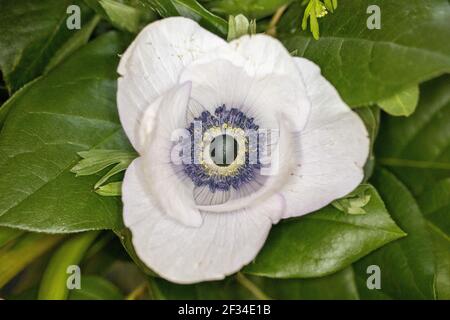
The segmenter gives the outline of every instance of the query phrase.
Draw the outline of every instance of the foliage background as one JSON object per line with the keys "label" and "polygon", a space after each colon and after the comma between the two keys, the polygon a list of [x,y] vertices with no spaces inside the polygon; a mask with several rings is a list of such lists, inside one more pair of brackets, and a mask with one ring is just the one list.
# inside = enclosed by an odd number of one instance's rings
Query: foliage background
{"label": "foliage background", "polygon": [[[300,28],[306,4],[292,0],[39,0],[0,0],[0,67],[1,73],[0,106],[0,297],[8,299],[391,299],[450,299],[450,76],[450,6],[448,0],[340,0],[336,10],[319,19],[320,39],[314,40],[310,31]],[[365,170],[370,201],[364,208],[367,214],[351,215],[329,206],[305,217],[287,220],[274,227],[265,246],[254,262],[237,274],[222,281],[188,285],[176,285],[159,278],[140,264],[129,245],[129,234],[122,224],[120,197],[100,197],[92,187],[110,168],[108,163],[93,175],[77,177],[70,170],[81,160],[76,152],[103,149],[132,151],[119,123],[115,104],[116,68],[120,55],[144,25],[161,17],[182,15],[197,20],[206,28],[225,38],[227,34],[229,16],[240,13],[257,20],[257,30],[277,36],[295,56],[303,56],[317,63],[345,100],[363,119],[371,135],[373,151]],[[81,265],[83,289],[69,291],[66,286],[67,266]],[[73,3],[81,7],[82,27],[79,31],[66,28],[67,7]],[[366,27],[367,7],[374,4],[381,8],[382,30],[370,30]],[[369,290],[366,285],[367,267],[375,264],[381,267],[381,290]],[[120,181],[121,175],[115,175],[111,181]]]}

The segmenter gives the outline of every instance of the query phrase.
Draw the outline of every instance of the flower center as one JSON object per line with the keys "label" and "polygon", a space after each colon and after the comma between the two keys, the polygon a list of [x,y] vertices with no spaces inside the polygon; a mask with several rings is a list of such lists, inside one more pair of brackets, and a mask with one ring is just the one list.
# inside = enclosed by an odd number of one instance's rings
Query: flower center
{"label": "flower center", "polygon": [[226,134],[223,134],[217,137],[216,137],[211,141],[210,148],[210,156],[215,164],[222,167],[226,167],[230,165],[234,162],[237,157],[239,144],[236,139],[230,135]]}
{"label": "flower center", "polygon": [[191,154],[187,156],[192,160],[184,164],[184,172],[193,181],[196,186],[208,186],[211,192],[218,190],[226,191],[231,188],[238,189],[243,185],[252,181],[256,174],[256,170],[260,169],[258,142],[254,137],[259,128],[254,122],[253,118],[247,117],[243,112],[236,108],[228,109],[224,104],[215,109],[214,114],[207,111],[202,112],[200,116],[194,119],[188,128],[191,138]]}

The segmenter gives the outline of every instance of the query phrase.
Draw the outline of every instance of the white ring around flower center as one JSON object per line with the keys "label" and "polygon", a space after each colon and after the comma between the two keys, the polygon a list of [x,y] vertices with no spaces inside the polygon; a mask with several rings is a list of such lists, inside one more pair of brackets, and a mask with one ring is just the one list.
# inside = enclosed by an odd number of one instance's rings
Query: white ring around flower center
{"label": "white ring around flower center", "polygon": [[[225,124],[221,127],[211,127],[204,133],[200,148],[200,156],[199,158],[201,163],[209,174],[212,175],[231,176],[237,173],[238,169],[245,164],[247,148],[245,131],[242,128],[230,127]],[[212,152],[213,141],[223,136],[227,136],[232,138],[237,144],[237,154],[235,158],[233,153],[233,161],[225,166],[218,165],[211,156]]]}

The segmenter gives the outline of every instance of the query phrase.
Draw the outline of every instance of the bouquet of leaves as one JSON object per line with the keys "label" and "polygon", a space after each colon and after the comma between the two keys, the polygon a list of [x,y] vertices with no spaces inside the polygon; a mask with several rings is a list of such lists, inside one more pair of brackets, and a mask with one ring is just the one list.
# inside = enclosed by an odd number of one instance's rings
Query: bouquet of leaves
{"label": "bouquet of leaves", "polygon": [[[0,268],[0,297],[6,299],[450,299],[450,76],[450,6],[448,0],[305,0],[62,0],[0,0]],[[145,246],[137,236],[151,236],[159,225],[138,232],[125,213],[129,202],[126,183],[132,173],[131,166],[142,153],[121,112],[121,82],[132,69],[127,49],[140,44],[138,35],[147,25],[160,26],[171,17],[180,17],[188,25],[193,21],[213,39],[233,43],[242,39],[277,39],[292,57],[316,65],[334,93],[365,126],[369,140],[367,160],[360,167],[361,181],[343,194],[353,177],[343,175],[330,192],[340,194],[305,216],[287,216],[277,219],[251,260],[211,277],[200,269],[195,276],[184,276],[167,262],[167,268],[153,255],[149,264],[144,251],[152,251],[156,244]],[[209,243],[215,255],[226,245],[213,242]],[[158,116],[145,113],[139,116],[143,122]],[[152,181],[156,189],[166,187],[162,180]],[[176,237],[175,229],[167,228],[160,232]],[[313,81],[303,77],[305,88],[314,87]],[[160,56],[160,65],[165,66],[170,56]],[[167,200],[162,207],[177,205],[176,200]],[[318,109],[319,116],[326,116],[327,109]],[[219,268],[229,262],[231,256],[226,257]],[[183,271],[188,272],[192,265],[186,264]]]}

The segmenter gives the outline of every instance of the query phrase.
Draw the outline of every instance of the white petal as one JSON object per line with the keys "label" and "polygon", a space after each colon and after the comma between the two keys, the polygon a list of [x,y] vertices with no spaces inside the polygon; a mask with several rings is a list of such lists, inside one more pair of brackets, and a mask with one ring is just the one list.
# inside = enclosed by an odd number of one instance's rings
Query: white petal
{"label": "white petal", "polygon": [[261,77],[278,75],[289,76],[292,80],[296,87],[295,90],[297,97],[298,115],[294,115],[296,120],[296,128],[302,129],[306,123],[310,112],[311,104],[306,94],[306,85],[297,71],[296,65],[291,55],[281,43],[280,41],[272,37],[263,34],[259,34],[251,36],[244,36],[229,43],[235,51],[245,59],[245,67],[248,73],[257,77]]}
{"label": "white petal", "polygon": [[195,63],[187,67],[180,76],[180,81],[191,81],[193,85],[192,89],[190,107],[191,113],[188,121],[199,115],[201,111],[206,110],[213,113],[216,108],[224,104],[229,108],[237,108],[242,110],[247,116],[255,118],[255,122],[262,128],[267,129],[277,128],[276,115],[283,114],[290,119],[294,119],[293,124],[297,130],[301,130],[309,114],[306,92],[299,91],[299,85],[303,83],[300,77],[293,78],[289,75],[281,74],[266,75],[259,77],[249,75],[245,68],[225,59],[217,59],[203,64]]}
{"label": "white petal", "polygon": [[194,188],[194,197],[196,205],[215,205],[224,203],[230,199],[231,195],[231,190],[216,190],[212,193],[208,185],[202,185]]}
{"label": "white petal", "polygon": [[122,76],[118,82],[118,90],[117,99],[120,119],[126,133],[136,150],[140,151],[141,147],[136,140],[137,131],[142,113],[157,97],[163,94],[178,82],[179,73],[184,67],[203,54],[212,51],[221,46],[226,46],[226,42],[222,39],[202,28],[191,19],[178,17],[163,19],[153,23],[143,29],[121,58],[117,72]]}
{"label": "white petal", "polygon": [[[180,130],[189,136],[183,126],[190,94],[191,84],[186,83],[175,87],[155,101],[158,105],[148,109],[144,115],[144,121],[140,129],[140,138],[143,148],[142,153],[142,168],[147,188],[162,212],[188,226],[198,227],[203,222],[199,210],[195,208],[195,201],[193,197],[194,184],[185,176],[181,164],[176,164],[172,156],[173,146],[173,134]],[[167,194],[173,195],[173,199],[167,201]],[[152,110],[158,110],[156,114]]]}
{"label": "white petal", "polygon": [[[273,222],[278,220],[282,212],[284,205],[282,197],[276,196],[248,210],[218,214],[210,213],[203,213],[204,221],[200,228],[187,227],[161,213],[146,192],[140,171],[141,159],[136,159],[127,170],[123,185],[124,220],[125,224],[132,232],[132,242],[138,256],[147,266],[163,277],[171,281],[179,283],[191,283],[209,280],[218,280],[237,271],[254,259],[264,243]],[[167,193],[167,201],[172,201],[177,195]]]}
{"label": "white petal", "polygon": [[299,70],[307,84],[308,95],[312,103],[311,115],[305,128],[298,136],[299,145],[297,150],[298,154],[298,165],[282,192],[286,199],[287,208],[285,213],[285,217],[299,216],[320,209],[336,199],[344,196],[357,187],[363,178],[363,168],[369,152],[369,140],[367,131],[361,119],[343,102],[335,88],[321,75],[319,67],[304,58],[295,58]]}

